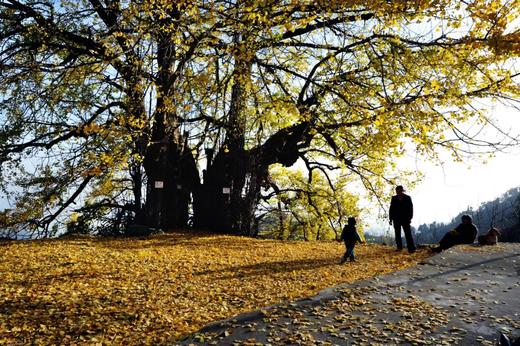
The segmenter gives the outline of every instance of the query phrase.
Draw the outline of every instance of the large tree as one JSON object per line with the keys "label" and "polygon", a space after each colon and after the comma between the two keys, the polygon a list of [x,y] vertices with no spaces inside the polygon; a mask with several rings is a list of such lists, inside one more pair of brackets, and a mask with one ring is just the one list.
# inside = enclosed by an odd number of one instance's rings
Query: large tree
{"label": "large tree", "polygon": [[[195,227],[256,235],[259,202],[281,204],[268,198],[293,190],[334,228],[353,207],[354,195],[337,197],[334,201],[351,207],[329,209],[317,206],[324,181],[335,191],[334,183],[357,178],[376,196],[390,180],[394,159],[408,148],[433,156],[441,145],[457,157],[467,149],[460,143],[495,149],[509,140],[490,143],[462,129],[461,124],[470,121],[493,126],[488,116],[475,106],[474,100],[491,99],[514,101],[519,94],[512,65],[519,52],[519,30],[510,24],[518,13],[516,1],[423,1],[415,2],[361,1],[163,1],[131,2],[91,0],[73,4],[67,2],[2,0],[1,4],[1,86],[3,94],[1,117],[5,120],[0,135],[2,187],[10,192],[15,208],[3,213],[3,226],[36,230],[47,228],[90,210],[104,210],[129,221],[170,228],[186,226],[191,208]],[[306,187],[279,181],[268,171],[275,163],[290,167],[298,161],[309,171]]]}

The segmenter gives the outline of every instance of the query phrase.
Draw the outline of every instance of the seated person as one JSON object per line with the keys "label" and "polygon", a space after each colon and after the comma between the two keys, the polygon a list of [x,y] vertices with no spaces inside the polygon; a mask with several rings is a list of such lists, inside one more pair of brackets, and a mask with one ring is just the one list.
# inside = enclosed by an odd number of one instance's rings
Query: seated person
{"label": "seated person", "polygon": [[451,247],[455,245],[462,244],[472,244],[474,241],[478,233],[477,227],[472,223],[472,219],[470,215],[463,215],[461,219],[462,223],[458,225],[455,229],[450,231],[444,235],[440,242],[438,247],[434,248],[431,250],[438,253]]}

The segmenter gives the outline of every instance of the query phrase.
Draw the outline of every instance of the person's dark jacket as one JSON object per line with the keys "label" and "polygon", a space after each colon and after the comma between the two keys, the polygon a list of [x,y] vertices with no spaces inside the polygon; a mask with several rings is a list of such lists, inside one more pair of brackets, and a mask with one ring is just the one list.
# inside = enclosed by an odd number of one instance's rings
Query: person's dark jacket
{"label": "person's dark jacket", "polygon": [[462,242],[469,244],[473,243],[478,233],[478,231],[477,227],[473,224],[468,224],[460,223],[455,229],[458,233]]}
{"label": "person's dark jacket", "polygon": [[343,240],[346,244],[353,245],[357,242],[362,242],[362,241],[356,229],[355,225],[348,225],[348,224],[344,226],[341,236],[341,240]]}
{"label": "person's dark jacket", "polygon": [[413,217],[413,204],[410,196],[403,194],[400,200],[398,195],[393,196],[391,200],[390,208],[389,213],[389,219],[394,222],[401,223],[409,223]]}

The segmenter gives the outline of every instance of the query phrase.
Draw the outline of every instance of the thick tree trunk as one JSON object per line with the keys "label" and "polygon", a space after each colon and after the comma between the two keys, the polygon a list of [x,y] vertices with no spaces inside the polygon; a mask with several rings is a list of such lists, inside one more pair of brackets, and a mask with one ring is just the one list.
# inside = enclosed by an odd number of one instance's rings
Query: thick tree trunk
{"label": "thick tree trunk", "polygon": [[285,129],[275,134],[262,145],[249,151],[239,150],[234,152],[221,150],[205,172],[203,184],[195,192],[194,209],[195,214],[194,223],[195,227],[222,232],[229,232],[251,236],[256,236],[258,231],[254,225],[255,213],[259,200],[262,186],[267,182],[268,167],[275,163],[281,163],[286,166],[291,166],[298,160],[300,146],[306,147],[311,138],[308,132],[309,127],[307,123],[301,123]]}
{"label": "thick tree trunk", "polygon": [[208,229],[219,232],[241,234],[256,237],[258,229],[254,226],[256,208],[259,201],[261,187],[267,175],[266,167],[256,165],[254,160],[244,151],[240,155],[221,152],[205,173],[203,184],[198,187],[194,196],[194,224],[195,228]]}
{"label": "thick tree trunk", "polygon": [[144,163],[147,176],[147,196],[145,208],[146,220],[147,225],[163,229],[184,228],[188,226],[190,197],[193,190],[199,183],[199,178],[197,169],[193,157],[188,149],[179,147],[171,139],[159,142],[153,142],[149,147]]}
{"label": "thick tree trunk", "polygon": [[[175,78],[172,74],[175,58],[175,47],[171,44],[169,35],[159,35],[157,39],[158,43],[157,52],[158,72],[157,85],[158,93],[151,140],[146,151],[144,166],[147,177],[146,220],[148,225],[164,229],[183,228],[188,226],[190,198],[194,188],[199,185],[200,181],[197,167],[187,141],[184,141],[179,131],[179,121],[175,109],[175,103],[172,93],[175,83]],[[179,14],[174,10],[173,17]]]}
{"label": "thick tree trunk", "polygon": [[227,153],[222,152],[218,155],[213,164],[209,165],[203,176],[203,184],[196,189],[194,196],[194,227],[201,229],[208,229],[214,231],[227,233],[232,231],[233,220],[231,213],[231,198],[232,180],[230,170],[230,159]]}
{"label": "thick tree trunk", "polygon": [[[234,67],[230,109],[228,115],[226,133],[226,138],[223,145],[219,150],[214,160],[208,162],[208,166],[203,178],[203,184],[199,186],[194,197],[194,227],[223,232],[230,232],[252,236],[256,236],[258,232],[255,222],[255,212],[259,201],[261,187],[266,182],[268,169],[271,164],[280,163],[286,166],[290,166],[295,163],[299,156],[300,149],[308,145],[312,137],[309,133],[310,122],[303,122],[279,131],[268,139],[262,146],[246,151],[245,142],[247,101],[248,89],[251,77],[252,59],[237,58]],[[301,105],[307,107],[309,103]]]}
{"label": "thick tree trunk", "polygon": [[204,178],[204,182],[197,193],[195,207],[195,226],[201,228],[208,228],[225,232],[249,233],[251,219],[243,217],[250,213],[246,210],[250,208],[244,204],[246,191],[245,192],[246,174],[251,173],[249,156],[245,150],[245,135],[247,90],[250,80],[252,61],[247,59],[237,58],[234,67],[230,109],[228,114],[226,138],[214,161],[209,163]]}

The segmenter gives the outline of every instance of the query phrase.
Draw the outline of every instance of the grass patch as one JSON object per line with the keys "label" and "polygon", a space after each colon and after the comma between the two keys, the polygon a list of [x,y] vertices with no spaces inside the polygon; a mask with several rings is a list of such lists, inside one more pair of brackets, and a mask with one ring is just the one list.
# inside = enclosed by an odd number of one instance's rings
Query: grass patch
{"label": "grass patch", "polygon": [[316,294],[321,289],[339,284],[372,277],[408,267],[430,255],[424,248],[411,256],[406,251],[396,253],[394,248],[378,245],[361,245],[356,248],[358,262],[339,265],[339,260],[344,250],[343,244],[334,242],[298,242],[262,240],[231,236],[172,233],[143,240],[135,239],[67,239],[0,243],[0,344],[71,344],[113,344],[170,343],[210,322],[229,317],[239,313],[298,298]]}

